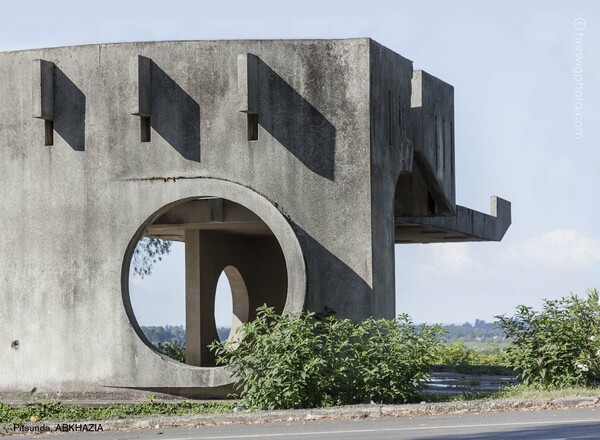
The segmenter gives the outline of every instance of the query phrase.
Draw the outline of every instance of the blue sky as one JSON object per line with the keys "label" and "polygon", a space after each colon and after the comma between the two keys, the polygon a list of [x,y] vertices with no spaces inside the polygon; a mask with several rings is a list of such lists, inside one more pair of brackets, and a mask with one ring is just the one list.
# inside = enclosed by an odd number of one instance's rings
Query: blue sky
{"label": "blue sky", "polygon": [[[371,1],[235,2],[132,1],[72,2],[56,0],[52,2],[5,3],[0,21],[0,51],[79,44],[146,40],[288,38],[341,38],[369,36],[413,61],[415,68],[423,69],[455,86],[457,203],[489,213],[489,196],[495,194],[513,202],[513,224],[502,243],[419,245],[396,246],[397,312],[409,312],[417,321],[462,322],[512,312],[518,303],[540,306],[542,298],[554,298],[600,286],[600,132],[600,7],[597,2],[515,1],[393,2]],[[181,250],[177,250],[155,270],[155,277],[132,282],[139,319],[144,324],[178,324],[183,322]],[[179,302],[165,297],[164,292],[178,290]],[[580,119],[582,132],[576,137],[576,118]],[[216,319],[226,323],[225,312]]]}

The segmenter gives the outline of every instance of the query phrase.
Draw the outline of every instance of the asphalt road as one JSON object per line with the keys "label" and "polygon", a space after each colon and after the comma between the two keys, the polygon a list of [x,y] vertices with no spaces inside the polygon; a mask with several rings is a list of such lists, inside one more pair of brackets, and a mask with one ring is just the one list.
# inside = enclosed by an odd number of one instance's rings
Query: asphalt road
{"label": "asphalt road", "polygon": [[112,439],[117,440],[149,439],[158,440],[204,440],[269,439],[303,440],[310,439],[462,439],[543,439],[548,440],[571,439],[600,439],[600,408],[570,409],[534,411],[519,411],[492,413],[443,415],[412,417],[388,417],[375,419],[316,421],[244,425],[213,426],[194,428],[170,428],[127,431],[108,431],[100,433],[47,434],[42,436],[47,439],[92,440]]}

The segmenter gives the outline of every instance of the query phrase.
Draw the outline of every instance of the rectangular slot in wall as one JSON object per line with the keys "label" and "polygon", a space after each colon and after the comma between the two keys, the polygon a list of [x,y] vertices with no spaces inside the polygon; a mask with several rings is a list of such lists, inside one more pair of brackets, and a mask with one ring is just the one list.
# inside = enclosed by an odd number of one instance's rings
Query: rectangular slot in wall
{"label": "rectangular slot in wall", "polygon": [[52,146],[53,144],[53,134],[54,130],[53,125],[53,121],[51,120],[44,120],[45,143],[45,146]]}
{"label": "rectangular slot in wall", "polygon": [[440,130],[438,121],[438,117],[436,114],[435,119],[435,162],[434,166],[437,171],[439,164],[439,158]]}
{"label": "rectangular slot in wall", "polygon": [[150,117],[140,117],[141,138],[141,142],[150,142],[151,140],[151,122]]}
{"label": "rectangular slot in wall", "polygon": [[445,121],[445,119],[442,119],[442,152],[441,150],[443,164],[442,162],[442,170],[444,176],[445,174],[446,167],[447,147],[446,149],[447,143],[447,131]]}
{"label": "rectangular slot in wall", "polygon": [[400,148],[402,148],[403,132],[404,131],[403,126],[403,125],[402,104],[400,95],[398,95],[398,121],[399,129],[398,131],[400,140],[399,143]]}
{"label": "rectangular slot in wall", "polygon": [[253,141],[258,140],[258,114],[256,113],[247,113],[248,135],[248,141]]}
{"label": "rectangular slot in wall", "polygon": [[403,119],[402,112],[401,97],[399,94],[398,99],[398,123],[400,127],[402,127]]}
{"label": "rectangular slot in wall", "polygon": [[450,122],[450,168],[451,166],[450,172],[453,180],[454,178],[454,133],[453,122]]}
{"label": "rectangular slot in wall", "polygon": [[392,94],[390,89],[388,92],[388,143],[390,147],[392,144]]}

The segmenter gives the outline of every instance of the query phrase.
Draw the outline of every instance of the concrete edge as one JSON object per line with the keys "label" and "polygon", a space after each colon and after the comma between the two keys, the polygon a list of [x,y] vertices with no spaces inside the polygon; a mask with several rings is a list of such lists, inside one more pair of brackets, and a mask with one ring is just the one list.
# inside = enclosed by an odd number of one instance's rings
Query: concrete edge
{"label": "concrete edge", "polygon": [[[373,404],[313,409],[281,410],[268,411],[264,410],[234,413],[206,415],[163,416],[97,421],[83,421],[78,423],[101,424],[103,430],[140,429],[192,426],[196,427],[214,425],[270,423],[300,421],[369,418],[420,416],[442,414],[447,414],[552,409],[575,407],[593,407],[600,406],[600,397],[568,397],[548,399],[504,400],[481,400],[453,402],[388,405]],[[37,425],[42,424],[53,426],[63,421],[39,421]],[[26,423],[27,426],[37,426],[36,423]],[[8,433],[0,431],[0,436]]]}

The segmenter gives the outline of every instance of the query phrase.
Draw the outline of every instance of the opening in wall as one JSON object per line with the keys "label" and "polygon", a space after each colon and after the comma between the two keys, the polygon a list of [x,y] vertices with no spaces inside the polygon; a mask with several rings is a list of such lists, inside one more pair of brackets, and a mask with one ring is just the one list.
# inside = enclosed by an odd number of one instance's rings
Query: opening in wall
{"label": "opening in wall", "polygon": [[151,118],[149,117],[140,117],[141,142],[150,142],[151,140]]}
{"label": "opening in wall", "polygon": [[248,139],[249,141],[253,141],[258,140],[258,114],[254,113],[247,113]]}
{"label": "opening in wall", "polygon": [[125,303],[137,333],[151,348],[175,360],[196,366],[207,367],[215,366],[214,354],[207,348],[212,342],[234,337],[238,327],[255,316],[255,309],[264,304],[274,307],[279,313],[283,312],[287,295],[287,268],[281,247],[269,227],[252,211],[236,203],[222,198],[202,197],[181,202],[154,218],[135,241],[136,246],[132,252],[129,273],[129,289]]}
{"label": "opening in wall", "polygon": [[44,120],[45,140],[45,146],[52,146],[54,137],[53,135],[54,133],[54,125],[52,120]]}
{"label": "opening in wall", "polygon": [[392,94],[391,90],[388,90],[388,103],[387,101],[388,106],[387,110],[388,122],[388,145],[391,146],[392,144],[392,130],[393,132],[392,123]]}

